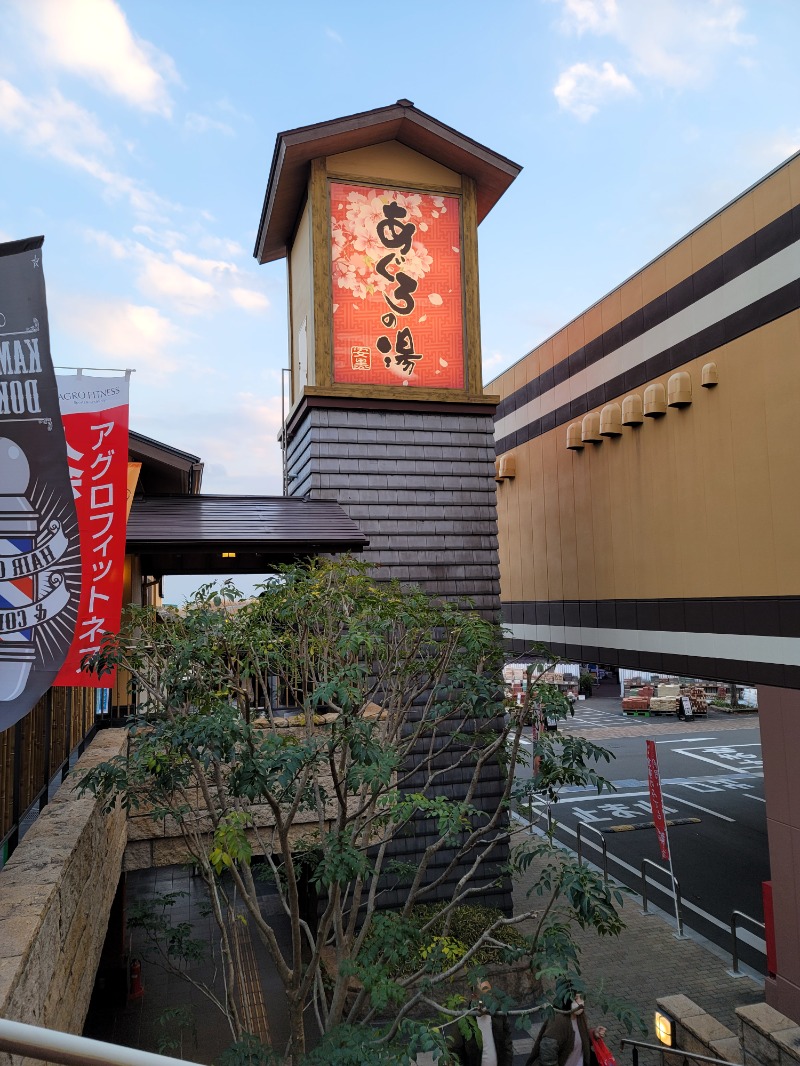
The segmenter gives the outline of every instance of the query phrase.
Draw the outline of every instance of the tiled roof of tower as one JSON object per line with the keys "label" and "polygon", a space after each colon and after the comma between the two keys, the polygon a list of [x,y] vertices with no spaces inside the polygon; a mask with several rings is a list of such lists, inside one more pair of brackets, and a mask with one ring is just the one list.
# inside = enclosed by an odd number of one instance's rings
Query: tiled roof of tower
{"label": "tiled roof of tower", "polygon": [[254,253],[260,264],[282,258],[286,255],[305,193],[311,160],[395,140],[457,172],[471,177],[476,181],[478,223],[484,218],[520,172],[520,166],[414,107],[411,101],[401,99],[392,105],[280,133],[277,138]]}

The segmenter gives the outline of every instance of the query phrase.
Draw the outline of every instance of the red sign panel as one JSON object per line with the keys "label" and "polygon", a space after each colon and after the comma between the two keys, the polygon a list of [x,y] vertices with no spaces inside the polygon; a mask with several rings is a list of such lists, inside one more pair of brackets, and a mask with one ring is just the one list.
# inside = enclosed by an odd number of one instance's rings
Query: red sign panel
{"label": "red sign panel", "polygon": [[77,514],[83,577],[75,633],[69,652],[56,680],[56,685],[106,688],[114,684],[114,674],[97,675],[80,671],[80,663],[84,656],[98,650],[105,631],[118,631],[121,611],[126,537],[128,445],[128,382],[126,378],[105,379],[82,376],[58,376],[59,396],[66,441],[70,475]]}
{"label": "red sign panel", "polygon": [[651,809],[658,838],[661,856],[664,861],[669,860],[669,849],[666,825],[663,808],[663,804],[655,743],[653,740],[646,740],[647,752],[648,775]]}
{"label": "red sign panel", "polygon": [[460,214],[459,197],[340,183],[330,183],[333,320],[334,382],[413,386],[464,389],[464,359]]}

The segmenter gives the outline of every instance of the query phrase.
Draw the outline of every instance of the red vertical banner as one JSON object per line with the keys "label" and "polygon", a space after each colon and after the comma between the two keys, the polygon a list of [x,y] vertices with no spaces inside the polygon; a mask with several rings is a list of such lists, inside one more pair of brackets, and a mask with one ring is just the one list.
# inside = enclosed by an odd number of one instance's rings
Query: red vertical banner
{"label": "red vertical banner", "polygon": [[78,374],[57,377],[61,413],[67,445],[70,478],[77,513],[83,578],[75,632],[67,658],[55,681],[56,685],[107,688],[114,684],[114,673],[99,676],[80,671],[83,657],[98,650],[105,632],[116,632],[119,627],[122,603],[127,513],[128,449],[128,377],[102,378]]}
{"label": "red vertical banner", "polygon": [[655,743],[653,740],[646,740],[650,800],[653,819],[658,838],[661,856],[664,861],[669,860],[670,856],[666,823],[664,815],[660,780]]}

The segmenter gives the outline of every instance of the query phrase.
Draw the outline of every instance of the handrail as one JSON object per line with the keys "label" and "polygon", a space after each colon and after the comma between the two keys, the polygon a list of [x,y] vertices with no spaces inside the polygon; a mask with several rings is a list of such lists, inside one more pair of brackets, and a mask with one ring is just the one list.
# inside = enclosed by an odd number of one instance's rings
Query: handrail
{"label": "handrail", "polygon": [[579,864],[582,864],[582,838],[581,833],[582,829],[590,830],[596,833],[600,838],[602,847],[603,865],[604,881],[608,883],[608,864],[607,843],[605,838],[601,831],[594,826],[586,823],[577,822],[577,854]]}
{"label": "handrail", "polygon": [[191,1062],[123,1046],[0,1018],[0,1050],[66,1066],[198,1066]]}
{"label": "handrail", "polygon": [[645,871],[645,866],[648,865],[666,874],[670,877],[673,884],[673,892],[676,904],[676,913],[678,929],[677,937],[684,938],[683,928],[682,899],[678,880],[669,870],[646,858],[643,858],[641,864],[642,892],[643,912],[648,914],[647,881]]}
{"label": "handrail", "polygon": [[732,964],[731,970],[727,972],[732,976],[744,976],[739,969],[738,949],[737,940],[737,917],[741,918],[766,931],[765,923],[759,921],[739,910],[732,910],[731,920]]}
{"label": "handrail", "polygon": [[699,1062],[714,1064],[718,1066],[733,1066],[728,1060],[707,1056],[678,1048],[670,1048],[664,1045],[657,1045],[626,1038],[622,1038],[619,1045],[623,1051],[626,1045],[633,1049],[633,1066],[638,1066],[638,1052],[639,1048],[658,1051],[662,1056],[662,1063],[664,1055],[673,1055]]}

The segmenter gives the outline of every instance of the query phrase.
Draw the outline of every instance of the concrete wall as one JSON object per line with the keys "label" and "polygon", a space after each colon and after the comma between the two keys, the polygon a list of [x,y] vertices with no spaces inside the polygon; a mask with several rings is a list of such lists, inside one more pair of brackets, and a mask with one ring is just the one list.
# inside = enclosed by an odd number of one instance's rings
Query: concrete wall
{"label": "concrete wall", "polygon": [[[88,795],[78,799],[71,779],[66,781],[34,824],[0,873],[0,1016],[71,1033],[81,1033],[108,925],[109,913],[118,884],[126,838],[126,819],[122,809],[103,816],[98,802]],[[99,732],[77,765],[81,770],[125,751],[124,730],[107,730]],[[10,1062],[12,1057],[0,1055],[0,1061]]]}

